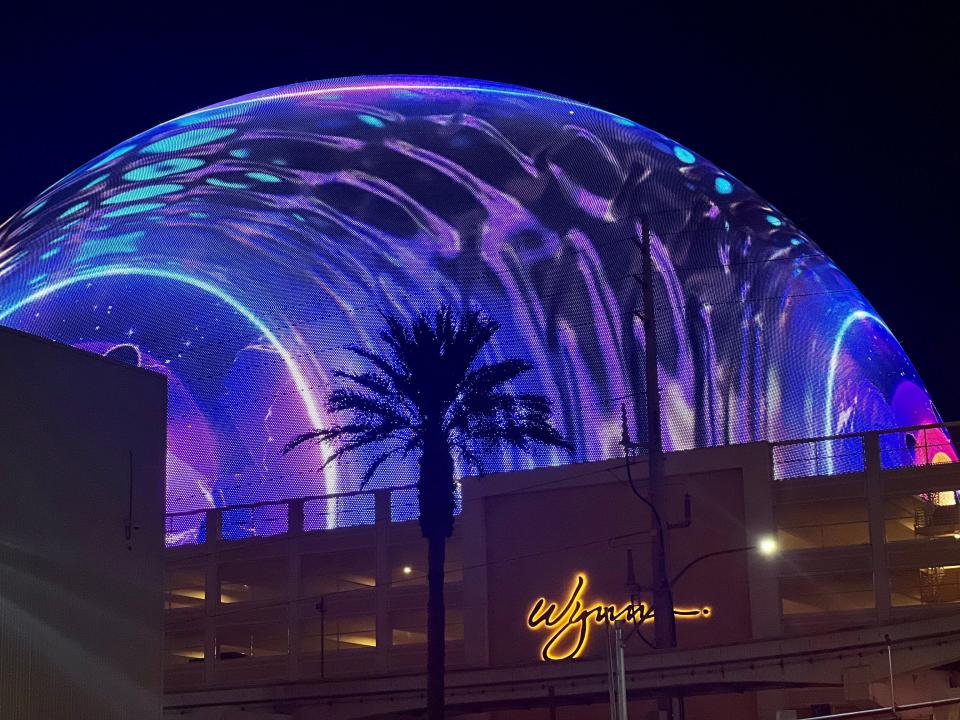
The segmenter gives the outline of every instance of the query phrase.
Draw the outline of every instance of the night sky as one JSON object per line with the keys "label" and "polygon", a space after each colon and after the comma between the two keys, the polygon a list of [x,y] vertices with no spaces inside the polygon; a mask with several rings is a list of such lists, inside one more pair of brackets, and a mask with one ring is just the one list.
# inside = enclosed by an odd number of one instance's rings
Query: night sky
{"label": "night sky", "polygon": [[457,4],[389,12],[374,3],[323,4],[323,12],[304,13],[265,3],[256,18],[219,8],[216,13],[149,4],[124,10],[122,23],[86,12],[70,17],[6,16],[0,50],[0,76],[4,92],[0,154],[0,216],[7,217],[55,181],[95,155],[152,126],[197,107],[268,87],[339,76],[402,73],[466,76],[528,86],[583,101],[630,118],[689,146],[750,186],[803,228],[859,286],[904,345],[946,419],[960,419],[960,390],[954,371],[957,344],[955,187],[960,156],[954,98],[960,85],[960,15],[937,9],[936,4],[836,2],[825,8],[809,3],[738,8],[736,4],[675,2],[626,14],[609,4],[585,3],[578,15],[558,4],[541,6]]}

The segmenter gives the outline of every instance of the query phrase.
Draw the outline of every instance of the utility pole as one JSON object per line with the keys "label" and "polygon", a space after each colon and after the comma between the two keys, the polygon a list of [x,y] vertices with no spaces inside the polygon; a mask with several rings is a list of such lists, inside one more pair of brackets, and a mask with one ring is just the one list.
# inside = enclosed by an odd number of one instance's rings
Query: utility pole
{"label": "utility pole", "polygon": [[[645,342],[645,371],[647,414],[649,486],[648,497],[655,514],[660,518],[665,518],[663,498],[665,490],[664,464],[657,352],[657,316],[654,295],[654,276],[650,229],[646,217],[641,217],[642,292],[643,302],[642,318]],[[655,542],[651,543],[652,563],[654,626],[654,644],[659,649],[676,647],[676,628],[670,580],[666,566],[667,544],[667,524],[661,523],[652,530],[657,536]]]}
{"label": "utility pole", "polygon": [[[654,294],[654,274],[650,228],[646,217],[641,215],[641,231],[640,246],[642,262],[641,278],[643,307],[641,318],[643,322],[645,345],[645,383],[647,411],[648,485],[648,503],[656,521],[653,525],[654,540],[651,544],[651,560],[653,587],[654,632],[654,648],[667,649],[676,647],[676,628],[671,583],[666,564],[668,523],[663,521],[665,484],[657,345],[657,315]],[[669,694],[657,698],[659,715],[669,720],[673,719],[673,698]]]}
{"label": "utility pole", "polygon": [[628,720],[628,711],[625,672],[623,627],[625,623],[622,619],[607,625],[608,688],[609,700],[609,720]]}

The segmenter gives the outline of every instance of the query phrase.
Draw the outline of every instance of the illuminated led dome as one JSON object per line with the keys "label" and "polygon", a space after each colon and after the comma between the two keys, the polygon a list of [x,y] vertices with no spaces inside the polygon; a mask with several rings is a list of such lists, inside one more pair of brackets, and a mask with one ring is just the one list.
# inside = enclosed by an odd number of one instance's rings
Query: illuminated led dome
{"label": "illuminated led dome", "polygon": [[[466,80],[429,77],[365,77],[283,87],[220,103],[163,124],[113,148],[57,183],[0,228],[0,323],[160,371],[170,379],[168,511],[355,489],[358,471],[348,463],[317,473],[322,449],[309,447],[283,458],[277,449],[295,434],[326,423],[324,400],[333,370],[354,362],[344,345],[370,342],[383,324],[379,309],[407,314],[441,302],[481,306],[502,323],[492,354],[528,358],[536,365],[524,383],[554,400],[558,427],[576,444],[576,460],[598,460],[618,453],[620,405],[628,404],[634,434],[643,437],[643,349],[636,245],[640,215],[649,218],[655,241],[665,446],[674,449],[756,440],[810,436],[935,421],[938,416],[914,368],[889,330],[845,275],[788,219],[737,180],[686,148],[630,121],[583,104],[523,88]],[[487,461],[490,471],[569,461],[546,450],[532,459],[510,453]],[[415,466],[397,466],[380,477],[407,483]]]}

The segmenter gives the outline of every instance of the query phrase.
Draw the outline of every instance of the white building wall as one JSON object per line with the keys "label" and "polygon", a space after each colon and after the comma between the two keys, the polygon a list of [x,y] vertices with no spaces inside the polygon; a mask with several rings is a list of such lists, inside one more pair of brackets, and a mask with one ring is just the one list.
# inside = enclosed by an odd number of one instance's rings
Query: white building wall
{"label": "white building wall", "polygon": [[[3,720],[159,718],[161,710],[162,579],[166,408],[166,381],[162,376],[0,327],[0,716]],[[129,542],[124,529],[130,514],[132,485],[132,528]]]}

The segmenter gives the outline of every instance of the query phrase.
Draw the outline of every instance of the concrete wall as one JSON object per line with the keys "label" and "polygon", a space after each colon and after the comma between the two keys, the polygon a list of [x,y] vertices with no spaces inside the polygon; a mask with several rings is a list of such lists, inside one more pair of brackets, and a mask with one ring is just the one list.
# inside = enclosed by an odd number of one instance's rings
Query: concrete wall
{"label": "concrete wall", "polygon": [[[632,555],[636,583],[647,588],[651,587],[651,514],[630,490],[623,469],[623,460],[514,473],[465,480],[465,509],[461,524],[483,527],[485,557],[468,560],[464,583],[465,613],[468,628],[484,628],[467,637],[468,659],[485,642],[491,666],[508,666],[537,662],[550,631],[526,627],[530,608],[540,596],[563,607],[575,577],[582,573],[588,580],[581,598],[588,607],[601,602],[623,607],[631,599],[627,584],[628,550]],[[740,446],[736,451],[721,449],[708,453],[676,453],[668,464],[665,502],[667,523],[682,522],[685,494],[692,500],[691,526],[669,531],[669,567],[672,574],[708,552],[753,546],[759,536],[771,532],[768,524],[752,519],[747,511],[748,477],[757,463],[756,446]],[[769,625],[778,625],[777,596],[761,597],[750,591],[756,553],[743,551],[708,559],[692,567],[674,587],[675,606],[688,609],[710,607],[711,617],[677,621],[678,646],[686,649],[746,641],[768,634],[758,630],[757,617],[772,616]],[[602,630],[592,626],[580,658],[604,658],[606,653]],[[646,463],[634,463],[633,475],[641,492],[646,492]],[[627,647],[628,654],[649,652],[637,637]],[[653,638],[653,622],[644,625],[644,634]],[[640,591],[639,600],[650,603],[650,591]],[[467,555],[472,534],[464,545]]]}
{"label": "concrete wall", "polygon": [[[159,718],[161,710],[162,577],[166,407],[165,377],[0,327],[0,716],[5,720],[61,719]],[[129,515],[131,483],[134,526],[128,542],[124,525]]]}
{"label": "concrete wall", "polygon": [[[781,709],[808,718],[811,706],[829,704],[837,713],[883,702],[890,642],[899,702],[916,702],[956,695],[960,626],[956,603],[942,602],[894,609],[895,623],[878,625],[876,610],[851,615],[835,610],[781,617],[780,578],[801,575],[819,579],[859,557],[869,570],[870,545],[814,547],[766,557],[748,546],[776,533],[775,512],[790,504],[806,507],[798,522],[833,522],[844,517],[836,500],[864,499],[865,473],[772,483],[770,446],[756,443],[669,454],[666,465],[665,519],[682,521],[684,493],[692,498],[692,523],[670,531],[669,566],[675,573],[706,552],[736,550],[703,560],[673,585],[678,606],[711,605],[711,619],[679,622],[677,650],[652,653],[633,635],[626,646],[630,717],[645,718],[656,692],[685,697],[686,720],[724,718],[772,720]],[[286,508],[293,534],[222,541],[208,533],[206,544],[171,548],[169,569],[206,568],[206,603],[169,611],[170,629],[188,626],[207,633],[206,659],[171,665],[167,716],[209,720],[289,712],[296,718],[350,719],[420,712],[424,703],[423,646],[391,646],[391,612],[426,606],[423,577],[405,580],[396,573],[407,563],[418,572],[425,567],[424,544],[415,521],[390,523],[386,491],[377,491],[378,524],[301,533],[303,515],[294,502]],[[447,608],[463,611],[465,640],[447,646],[449,713],[485,711],[466,720],[598,720],[608,717],[605,627],[593,625],[580,657],[545,664],[540,658],[545,629],[526,626],[530,607],[540,596],[562,604],[578,570],[590,578],[576,611],[602,601],[621,608],[628,602],[627,551],[632,549],[637,583],[650,584],[650,514],[627,486],[622,459],[463,479],[463,506],[450,547],[459,547],[461,563],[446,565],[453,577],[446,590]],[[297,657],[297,621],[317,617],[318,590],[308,590],[304,578],[324,572],[321,563],[299,566],[300,554],[334,555],[361,547],[375,549],[377,585],[359,590],[324,595],[327,621],[356,611],[377,616],[377,646],[351,650],[350,664],[327,663],[325,680],[319,673],[316,650]],[[214,636],[218,626],[265,620],[290,628],[290,655],[258,656],[252,637],[250,657],[214,660]],[[222,604],[217,579],[222,568],[243,562],[259,569],[276,559],[288,564],[289,577],[271,580],[279,590],[271,598]],[[960,566],[960,545],[952,536],[903,540],[886,546],[891,567]],[[887,500],[960,487],[958,465],[892,469],[883,481]],[[647,464],[638,458],[631,471],[641,491],[646,491]],[[357,574],[373,574],[371,556],[354,564]],[[192,577],[173,587],[191,591],[204,583]],[[218,527],[218,510],[210,510],[207,528]],[[353,573],[333,562],[331,571]]]}

